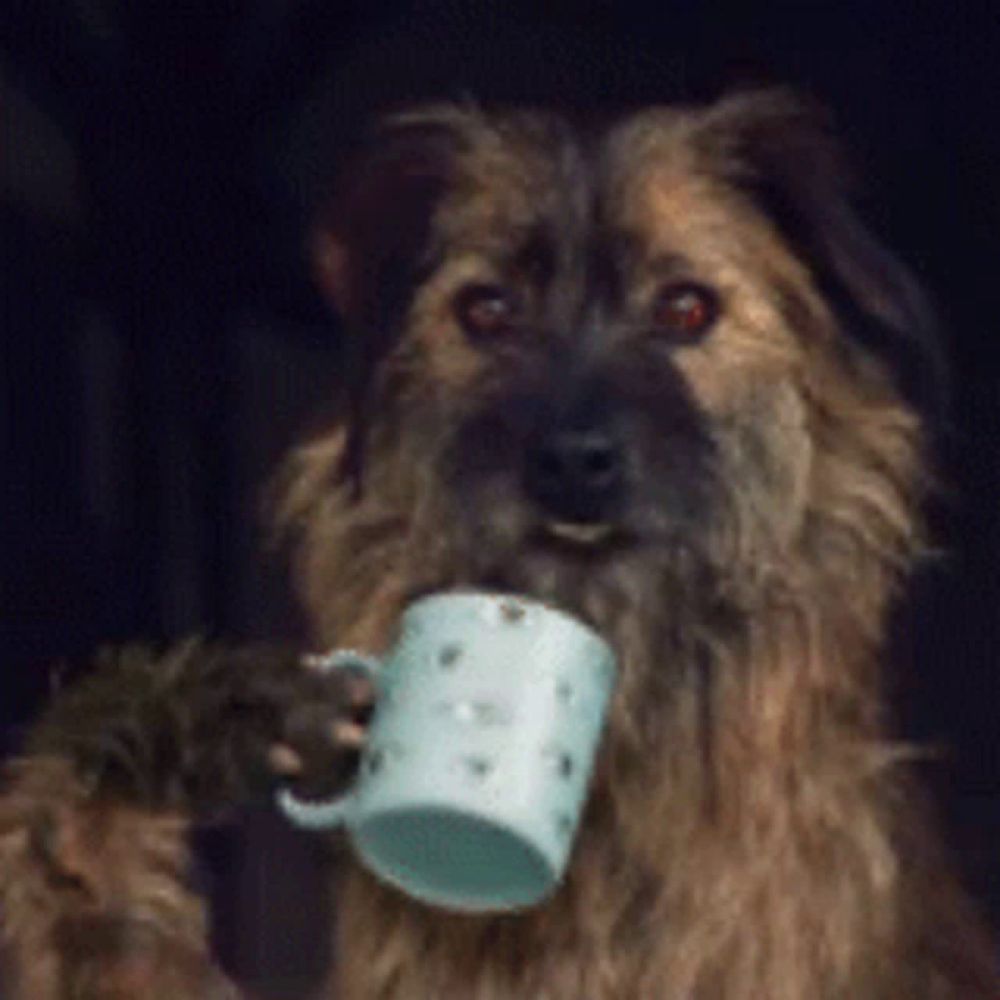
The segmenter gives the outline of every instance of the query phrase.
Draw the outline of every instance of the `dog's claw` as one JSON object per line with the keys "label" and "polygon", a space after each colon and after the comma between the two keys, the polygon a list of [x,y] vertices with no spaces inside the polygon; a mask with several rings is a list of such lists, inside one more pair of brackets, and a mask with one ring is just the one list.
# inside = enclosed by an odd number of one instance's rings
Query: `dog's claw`
{"label": "dog's claw", "polygon": [[353,749],[360,749],[366,743],[366,728],[358,723],[340,720],[334,723],[330,728],[330,734],[333,740],[338,746]]}
{"label": "dog's claw", "polygon": [[301,774],[304,769],[304,763],[301,756],[287,744],[277,743],[270,747],[267,754],[268,764],[273,772],[282,776],[291,777]]}

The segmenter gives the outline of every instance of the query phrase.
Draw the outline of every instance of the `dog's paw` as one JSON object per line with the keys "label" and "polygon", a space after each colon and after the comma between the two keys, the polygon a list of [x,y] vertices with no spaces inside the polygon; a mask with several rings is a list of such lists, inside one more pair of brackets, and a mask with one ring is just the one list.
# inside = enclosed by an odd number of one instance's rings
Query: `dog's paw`
{"label": "dog's paw", "polygon": [[267,748],[267,764],[270,771],[300,799],[311,800],[327,798],[344,790],[354,778],[366,740],[367,727],[375,700],[374,685],[369,678],[357,671],[344,669],[327,672],[306,658],[301,667],[300,683],[293,699],[284,708],[280,737]]}

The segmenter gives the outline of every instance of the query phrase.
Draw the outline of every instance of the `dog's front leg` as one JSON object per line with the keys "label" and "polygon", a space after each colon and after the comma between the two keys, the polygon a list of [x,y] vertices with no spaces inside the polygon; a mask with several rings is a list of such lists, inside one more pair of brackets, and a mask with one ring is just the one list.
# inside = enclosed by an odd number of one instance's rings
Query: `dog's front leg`
{"label": "dog's front leg", "polygon": [[300,794],[325,793],[349,774],[363,730],[348,715],[366,697],[355,677],[322,675],[303,666],[296,656],[271,649],[228,650],[190,643],[160,658],[138,649],[106,657],[88,677],[60,694],[28,738],[23,756],[8,766],[0,802],[0,898],[5,986],[16,1000],[126,1000],[232,999],[239,994],[215,966],[207,949],[203,905],[189,880],[187,838],[190,822],[272,788],[277,772],[297,773]]}

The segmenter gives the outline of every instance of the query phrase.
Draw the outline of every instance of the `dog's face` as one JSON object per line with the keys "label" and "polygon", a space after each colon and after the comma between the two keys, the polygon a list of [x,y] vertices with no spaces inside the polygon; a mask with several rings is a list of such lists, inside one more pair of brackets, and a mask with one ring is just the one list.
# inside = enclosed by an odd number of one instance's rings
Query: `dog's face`
{"label": "dog's face", "polygon": [[[321,224],[315,245],[320,279],[348,324],[353,350],[351,423],[338,469],[346,484],[333,511],[314,475],[301,516],[327,525],[307,543],[318,566],[317,546],[339,534],[331,520],[367,534],[368,551],[340,540],[319,575],[346,558],[370,560],[381,543],[380,572],[395,575],[404,594],[458,584],[506,587],[554,600],[606,625],[618,610],[753,602],[762,584],[806,563],[858,570],[866,558],[893,560],[906,550],[912,529],[908,506],[917,468],[916,418],[906,396],[924,387],[924,314],[906,273],[869,237],[848,206],[831,144],[798,106],[782,94],[737,97],[703,111],[656,109],[584,134],[554,117],[444,108],[404,116],[392,123]],[[329,465],[336,449],[303,453]]]}

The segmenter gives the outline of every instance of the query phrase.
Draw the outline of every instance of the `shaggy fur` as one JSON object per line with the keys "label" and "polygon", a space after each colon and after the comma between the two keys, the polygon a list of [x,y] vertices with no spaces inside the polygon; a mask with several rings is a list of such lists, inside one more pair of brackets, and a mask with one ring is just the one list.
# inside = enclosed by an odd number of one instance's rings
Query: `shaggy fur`
{"label": "shaggy fur", "polygon": [[[706,109],[654,109],[600,130],[537,114],[486,114],[474,108],[437,107],[392,120],[344,184],[316,232],[317,273],[353,337],[349,408],[340,424],[293,454],[279,485],[278,521],[294,542],[296,580],[320,645],[385,649],[404,603],[427,591],[467,585],[524,592],[573,611],[606,635],[620,657],[621,676],[568,879],[549,902],[527,913],[472,918],[430,911],[353,869],[342,896],[335,996],[344,1000],[871,1000],[1000,997],[990,939],[946,872],[907,772],[907,750],[889,739],[881,681],[886,614],[924,545],[919,513],[929,481],[924,416],[934,403],[934,348],[924,304],[905,271],[863,228],[851,208],[836,151],[814,116],[784,94],[739,95]],[[269,745],[292,745],[316,791],[340,761],[317,735],[347,699],[276,653],[232,654],[190,646],[159,664],[117,661],[51,711],[0,801],[0,866],[11,964],[22,997],[113,997],[116,978],[132,975],[150,997],[229,995],[205,954],[197,903],[179,879],[184,818],[260,787]],[[555,429],[597,430],[613,443],[623,488],[599,518],[610,529],[596,541],[557,529],[524,470]],[[687,339],[653,321],[658,293],[692,283],[713,290],[719,316],[704,334]],[[517,304],[510,321],[484,335],[458,321],[464,293],[498,287]],[[105,934],[114,947],[80,953],[88,921],[131,928]],[[104,856],[117,835],[133,838],[119,871]]]}

